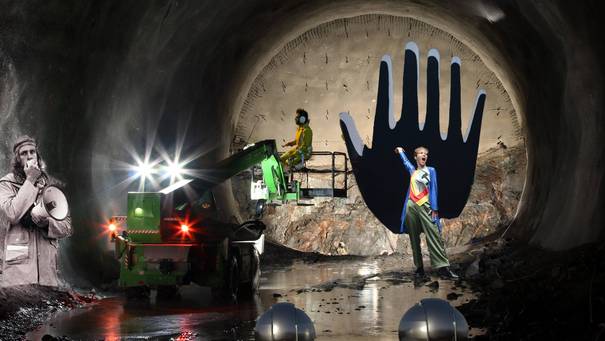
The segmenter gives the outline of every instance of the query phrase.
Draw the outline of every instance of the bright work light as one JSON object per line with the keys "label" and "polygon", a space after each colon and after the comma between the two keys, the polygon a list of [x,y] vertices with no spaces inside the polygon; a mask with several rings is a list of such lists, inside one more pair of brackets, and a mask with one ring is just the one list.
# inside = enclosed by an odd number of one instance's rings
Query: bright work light
{"label": "bright work light", "polygon": [[178,180],[183,177],[181,176],[185,173],[184,172],[183,164],[178,162],[177,160],[171,161],[166,160],[167,164],[164,169],[165,174],[164,175],[165,178],[170,178],[172,183],[175,179]]}
{"label": "bright work light", "polygon": [[147,162],[139,162],[137,167],[136,165],[134,168],[135,172],[136,170],[136,175],[144,179],[150,177],[153,172],[153,167]]}

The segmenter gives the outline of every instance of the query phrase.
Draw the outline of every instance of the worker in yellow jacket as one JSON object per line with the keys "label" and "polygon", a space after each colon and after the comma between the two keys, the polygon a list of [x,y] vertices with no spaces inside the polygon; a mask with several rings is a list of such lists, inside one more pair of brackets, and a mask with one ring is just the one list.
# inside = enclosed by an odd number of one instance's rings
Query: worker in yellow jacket
{"label": "worker in yellow jacket", "polygon": [[304,109],[300,108],[296,110],[296,116],[295,121],[298,127],[296,133],[295,140],[286,143],[281,147],[294,146],[294,147],[286,152],[280,157],[283,164],[290,168],[299,169],[304,166],[304,162],[311,157],[313,132],[309,125],[310,120],[309,119],[308,114]]}

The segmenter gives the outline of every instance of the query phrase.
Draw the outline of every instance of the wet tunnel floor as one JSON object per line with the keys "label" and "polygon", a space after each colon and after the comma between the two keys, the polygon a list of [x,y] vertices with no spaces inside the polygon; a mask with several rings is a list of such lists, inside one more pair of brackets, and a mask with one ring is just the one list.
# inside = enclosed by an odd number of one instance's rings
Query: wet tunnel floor
{"label": "wet tunnel floor", "polygon": [[193,285],[181,287],[179,299],[167,301],[157,300],[153,292],[148,301],[128,301],[122,296],[108,297],[85,307],[57,314],[45,324],[25,336],[29,340],[40,340],[45,334],[77,340],[207,340],[254,339],[255,319],[276,302],[290,302],[306,312],[314,322],[318,340],[397,340],[397,327],[404,312],[423,298],[433,297],[447,299],[455,306],[465,303],[474,297],[462,282],[438,280],[435,276],[428,282],[415,286],[412,277],[412,266],[402,261],[401,257],[390,256],[371,258],[333,258],[311,261],[297,260],[289,264],[263,264],[260,293],[252,299],[236,304],[213,301],[209,289]]}

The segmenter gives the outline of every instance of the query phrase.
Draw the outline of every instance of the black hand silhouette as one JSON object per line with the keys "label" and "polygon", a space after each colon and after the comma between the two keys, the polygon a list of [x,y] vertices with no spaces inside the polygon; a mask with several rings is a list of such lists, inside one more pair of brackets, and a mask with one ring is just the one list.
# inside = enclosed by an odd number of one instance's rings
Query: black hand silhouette
{"label": "black hand silhouette", "polygon": [[403,82],[403,97],[402,118],[396,123],[392,114],[393,91],[392,86],[391,61],[389,56],[383,57],[380,66],[376,111],[373,132],[372,148],[363,145],[351,116],[347,113],[340,113],[340,123],[357,183],[367,206],[380,221],[394,233],[400,233],[401,214],[410,176],[398,156],[392,152],[397,145],[403,147],[408,158],[414,165],[413,152],[419,146],[426,146],[429,150],[427,165],[436,168],[438,176],[438,201],[440,217],[453,218],[459,215],[466,204],[473,182],[484,106],[486,96],[483,90],[478,91],[474,113],[466,141],[461,132],[460,60],[456,57],[452,58],[451,71],[451,90],[447,139],[443,140],[439,130],[439,55],[436,49],[429,50],[427,72],[427,110],[426,121],[422,130],[419,128],[418,113],[418,49],[415,43],[407,43],[405,51]]}

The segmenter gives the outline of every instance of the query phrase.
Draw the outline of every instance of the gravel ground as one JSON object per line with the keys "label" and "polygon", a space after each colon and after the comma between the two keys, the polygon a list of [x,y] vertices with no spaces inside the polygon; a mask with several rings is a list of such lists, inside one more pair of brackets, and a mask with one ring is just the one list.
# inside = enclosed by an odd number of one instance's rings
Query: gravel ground
{"label": "gravel ground", "polygon": [[593,244],[563,252],[551,252],[508,241],[499,240],[485,244],[474,250],[474,255],[464,262],[465,280],[477,294],[477,299],[458,307],[472,327],[487,329],[486,334],[473,339],[482,340],[605,340],[605,245]]}
{"label": "gravel ground", "polygon": [[[72,309],[94,301],[96,298],[93,291],[87,295],[80,294],[68,289],[50,287],[35,285],[25,285],[5,288],[0,288],[0,341],[8,341],[23,340],[27,332],[34,329],[39,325],[45,322],[55,312]],[[56,340],[58,339],[50,337],[43,340]]]}

